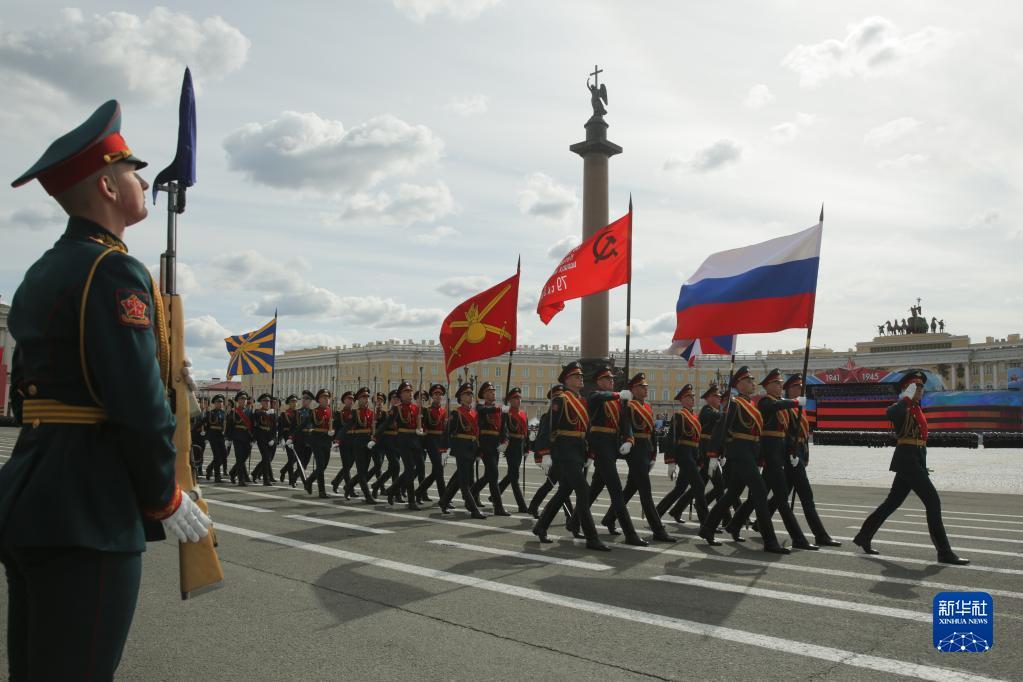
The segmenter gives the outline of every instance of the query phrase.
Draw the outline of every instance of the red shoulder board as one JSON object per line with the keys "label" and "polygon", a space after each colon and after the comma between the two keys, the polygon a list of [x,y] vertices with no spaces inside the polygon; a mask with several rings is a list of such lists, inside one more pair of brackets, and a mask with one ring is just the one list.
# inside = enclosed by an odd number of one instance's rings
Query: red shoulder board
{"label": "red shoulder board", "polygon": [[116,293],[116,305],[119,322],[126,326],[143,329],[148,329],[151,325],[150,311],[151,305],[151,298],[147,292],[138,290],[118,289]]}

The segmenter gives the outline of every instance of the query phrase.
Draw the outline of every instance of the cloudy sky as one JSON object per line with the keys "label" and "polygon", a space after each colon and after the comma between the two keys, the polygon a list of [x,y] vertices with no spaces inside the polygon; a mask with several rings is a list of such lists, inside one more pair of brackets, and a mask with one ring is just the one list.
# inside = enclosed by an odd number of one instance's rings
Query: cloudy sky
{"label": "cloudy sky", "polygon": [[[12,180],[30,165],[53,138],[78,124],[108,97],[123,102],[125,137],[154,173],[174,156],[177,95],[183,66],[190,65],[198,87],[199,179],[180,224],[180,277],[187,304],[189,349],[201,374],[223,374],[223,336],[256,328],[279,308],[281,348],[385,338],[436,338],[442,316],[465,296],[511,275],[521,252],[520,343],[578,343],[578,302],[544,327],[533,312],[540,287],[580,233],[582,160],[568,151],[590,113],[585,75],[599,62],[608,88],[610,137],[626,151],[611,160],[611,218],[626,212],[630,192],[635,201],[634,345],[662,349],[670,343],[678,288],[709,253],[805,229],[826,206],[814,345],[844,350],[922,298],[925,315],[944,318],[950,331],[982,338],[1023,331],[1022,203],[1023,99],[1016,88],[1023,78],[1022,11],[1009,4],[910,2],[807,3],[547,2],[524,0],[372,0],[275,4],[177,2],[173,10],[140,2],[59,4],[39,0],[5,7],[0,21],[0,175]],[[0,190],[0,294],[9,302],[28,264],[58,237],[63,221],[39,186]],[[148,220],[127,232],[132,254],[155,266],[166,235],[163,199]],[[799,348],[803,331],[740,337],[740,351]],[[623,346],[624,287],[612,295],[612,347]]]}

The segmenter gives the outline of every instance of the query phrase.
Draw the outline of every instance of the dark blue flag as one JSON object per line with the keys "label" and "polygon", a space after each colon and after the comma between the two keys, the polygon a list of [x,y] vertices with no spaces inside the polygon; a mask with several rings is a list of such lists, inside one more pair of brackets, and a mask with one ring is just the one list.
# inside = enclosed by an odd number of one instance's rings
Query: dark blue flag
{"label": "dark blue flag", "polygon": [[194,91],[190,71],[186,66],[181,91],[179,109],[179,123],[177,149],[175,157],[171,164],[157,175],[153,183],[153,197],[155,202],[158,185],[173,181],[177,181],[181,187],[190,187],[195,184],[196,174],[196,120]]}

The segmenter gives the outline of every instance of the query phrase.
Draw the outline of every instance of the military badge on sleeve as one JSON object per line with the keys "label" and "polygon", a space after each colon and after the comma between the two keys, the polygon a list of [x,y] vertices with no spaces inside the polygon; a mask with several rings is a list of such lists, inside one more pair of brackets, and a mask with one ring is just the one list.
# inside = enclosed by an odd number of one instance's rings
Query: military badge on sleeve
{"label": "military badge on sleeve", "polygon": [[151,319],[150,315],[151,301],[150,295],[144,291],[120,289],[116,291],[117,310],[119,322],[126,326],[143,329],[148,329],[151,325]]}

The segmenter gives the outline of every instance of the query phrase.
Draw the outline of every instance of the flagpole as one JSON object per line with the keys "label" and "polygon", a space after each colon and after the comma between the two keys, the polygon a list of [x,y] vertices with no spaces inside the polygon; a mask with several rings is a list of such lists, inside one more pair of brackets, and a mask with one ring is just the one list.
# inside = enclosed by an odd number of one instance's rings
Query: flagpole
{"label": "flagpole", "polygon": [[277,326],[278,311],[275,307],[274,328],[274,349],[273,362],[271,366],[271,392],[270,390],[271,401],[275,400],[275,384],[276,348]]}
{"label": "flagpole", "polygon": [[[808,323],[804,351],[802,374],[803,379],[801,389],[801,398],[806,396],[808,366],[810,352],[813,323],[813,312],[811,312],[811,317]],[[803,413],[803,407],[799,406],[797,410],[797,418],[801,424]],[[822,204],[819,217],[819,222],[823,227],[823,204]],[[795,488],[793,488],[793,495],[789,507],[793,506],[795,499]],[[809,433],[806,446],[809,447]]]}
{"label": "flagpole", "polygon": [[631,193],[630,192],[629,205],[629,213],[630,217],[629,232],[629,243],[628,247],[629,251],[628,276],[627,289],[627,311],[625,345],[625,358],[624,377],[625,383],[627,386],[629,381],[631,326],[631,302],[632,280],[632,239],[633,227],[632,220],[633,206]]}

